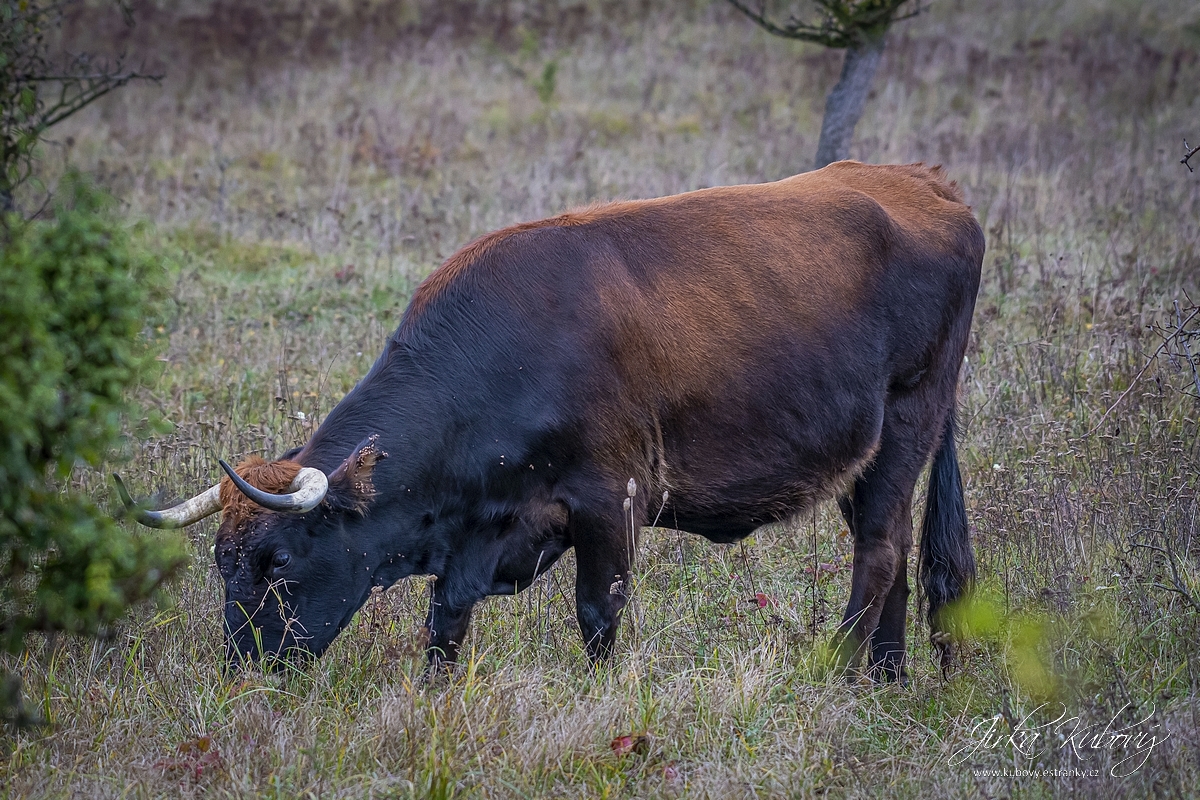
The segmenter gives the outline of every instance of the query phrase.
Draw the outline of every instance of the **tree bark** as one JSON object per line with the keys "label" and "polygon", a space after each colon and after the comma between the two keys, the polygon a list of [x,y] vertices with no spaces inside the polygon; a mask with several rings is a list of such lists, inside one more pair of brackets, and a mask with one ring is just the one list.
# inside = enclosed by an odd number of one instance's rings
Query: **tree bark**
{"label": "tree bark", "polygon": [[847,48],[840,77],[837,83],[827,95],[823,120],[814,167],[819,169],[831,163],[847,158],[855,127],[863,111],[873,78],[883,53],[886,36],[886,28],[876,33],[864,34],[860,42]]}

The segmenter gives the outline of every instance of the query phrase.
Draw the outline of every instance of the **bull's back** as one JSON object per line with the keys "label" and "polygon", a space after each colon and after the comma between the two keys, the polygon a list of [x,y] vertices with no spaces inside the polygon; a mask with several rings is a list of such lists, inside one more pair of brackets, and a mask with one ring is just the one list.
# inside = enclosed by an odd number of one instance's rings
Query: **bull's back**
{"label": "bull's back", "polygon": [[[655,491],[669,490],[675,525],[718,538],[731,538],[796,511],[866,465],[877,443],[889,386],[906,372],[916,373],[956,317],[970,316],[983,242],[976,223],[949,186],[928,170],[842,164],[771,184],[702,190],[662,199],[611,204],[492,234],[463,249],[419,289],[400,332],[421,326],[421,315],[450,320],[439,329],[456,342],[446,352],[467,353],[489,394],[477,402],[494,404],[497,417],[532,426],[521,438],[547,440],[569,430],[600,471],[639,476]],[[511,408],[539,409],[537,423]],[[502,387],[509,401],[492,400]]]}
{"label": "bull's back", "polygon": [[[969,284],[970,231],[979,229],[965,206],[944,194],[944,185],[907,169],[846,165],[770,184],[710,189],[662,199],[601,207],[590,224],[561,231],[559,236],[580,241],[590,296],[597,348],[611,355],[629,383],[651,383],[659,396],[684,401],[747,381],[757,364],[765,374],[752,382],[760,387],[773,375],[784,381],[806,370],[841,370],[853,381],[856,366],[886,383],[887,362],[913,358],[941,333],[946,307],[962,301],[959,284]],[[894,337],[898,317],[906,327],[903,342]],[[878,176],[880,188],[872,194],[867,178]]]}

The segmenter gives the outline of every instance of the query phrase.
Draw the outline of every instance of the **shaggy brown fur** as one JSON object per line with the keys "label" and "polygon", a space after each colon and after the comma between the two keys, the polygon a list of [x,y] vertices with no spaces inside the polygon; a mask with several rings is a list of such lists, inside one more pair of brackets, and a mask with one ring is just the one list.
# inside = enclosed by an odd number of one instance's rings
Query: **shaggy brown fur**
{"label": "shaggy brown fur", "polygon": [[[238,475],[260,490],[277,494],[286,493],[302,467],[299,463],[289,460],[284,460],[268,462],[257,456],[251,456],[239,464],[235,469]],[[223,513],[223,527],[235,527],[264,510],[241,492],[226,475],[221,481],[220,496]]]}

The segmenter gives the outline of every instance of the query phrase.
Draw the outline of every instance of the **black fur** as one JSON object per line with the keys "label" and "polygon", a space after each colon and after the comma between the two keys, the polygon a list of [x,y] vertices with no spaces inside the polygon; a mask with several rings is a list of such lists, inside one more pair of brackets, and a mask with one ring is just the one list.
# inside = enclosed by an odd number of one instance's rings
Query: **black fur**
{"label": "black fur", "polygon": [[948,415],[941,443],[930,470],[926,504],[919,550],[919,576],[931,632],[948,632],[947,621],[940,618],[946,606],[963,597],[973,586],[976,575],[976,564],[969,536],[963,488],[956,452],[956,415],[953,408]]}

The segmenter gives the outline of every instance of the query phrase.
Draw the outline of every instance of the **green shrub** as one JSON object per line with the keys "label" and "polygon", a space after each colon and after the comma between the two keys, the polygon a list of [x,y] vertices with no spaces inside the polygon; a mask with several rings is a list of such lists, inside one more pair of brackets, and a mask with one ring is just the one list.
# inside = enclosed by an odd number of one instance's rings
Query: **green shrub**
{"label": "green shrub", "polygon": [[[131,245],[125,232],[104,213],[104,197],[75,176],[67,180],[52,219],[27,223],[10,214],[0,229],[0,649],[19,653],[31,632],[100,635],[133,604],[150,597],[183,563],[183,545],[174,537],[135,535],[121,526],[86,497],[65,489],[68,477],[80,466],[98,467],[118,446],[130,410],[126,391],[155,359],[144,330],[154,321],[164,285],[164,271]],[[15,677],[4,674],[0,713],[9,722],[22,718]]]}

